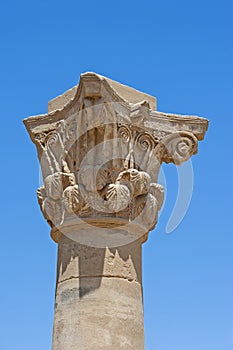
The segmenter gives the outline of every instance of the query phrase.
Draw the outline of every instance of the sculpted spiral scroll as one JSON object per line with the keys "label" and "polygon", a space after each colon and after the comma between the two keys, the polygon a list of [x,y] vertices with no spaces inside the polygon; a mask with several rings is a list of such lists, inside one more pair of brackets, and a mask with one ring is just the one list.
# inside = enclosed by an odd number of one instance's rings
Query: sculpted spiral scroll
{"label": "sculpted spiral scroll", "polygon": [[197,153],[198,140],[197,139],[192,133],[188,132],[179,132],[168,135],[161,140],[160,148],[162,145],[161,160],[167,163],[172,162],[173,162],[178,165],[179,165],[190,158],[193,154]]}
{"label": "sculpted spiral scroll", "polygon": [[136,141],[141,149],[144,150],[151,150],[155,147],[156,143],[155,139],[148,133],[144,133],[146,132],[139,134],[136,139]]}
{"label": "sculpted spiral scroll", "polygon": [[57,131],[50,131],[52,132],[48,133],[45,139],[45,143],[47,146],[51,146],[57,143],[58,141],[59,143],[60,136]]}
{"label": "sculpted spiral scroll", "polygon": [[46,136],[46,134],[44,133],[37,133],[35,136],[35,142],[38,143],[43,144],[45,140]]}
{"label": "sculpted spiral scroll", "polygon": [[121,138],[124,143],[128,143],[132,138],[132,135],[130,129],[125,125],[120,125],[118,131],[119,134]]}
{"label": "sculpted spiral scroll", "polygon": [[179,155],[181,157],[187,157],[188,153],[189,154],[191,147],[192,149],[192,144],[191,140],[187,138],[183,138],[183,139],[179,141],[176,145],[176,151],[175,151],[177,155]]}

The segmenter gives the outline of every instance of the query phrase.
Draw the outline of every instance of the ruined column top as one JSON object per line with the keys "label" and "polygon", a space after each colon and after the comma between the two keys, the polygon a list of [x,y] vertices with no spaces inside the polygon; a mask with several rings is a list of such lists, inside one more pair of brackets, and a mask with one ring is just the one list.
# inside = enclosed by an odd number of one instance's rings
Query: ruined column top
{"label": "ruined column top", "polygon": [[[157,105],[156,98],[145,93],[139,91],[133,88],[127,86],[98,74],[91,72],[87,72],[80,75],[80,83],[67,91],[61,95],[49,101],[48,106],[48,113],[58,109],[62,109],[68,102],[74,98],[76,94],[79,94],[78,89],[82,89],[82,84],[90,84],[91,82],[95,82],[98,84],[105,84],[105,86],[109,87],[113,90],[116,97],[121,101],[127,102],[132,104],[136,104],[144,101],[148,101],[149,105],[152,110],[156,110]],[[96,91],[96,97],[100,96]],[[92,89],[91,93],[91,97],[94,92]]]}
{"label": "ruined column top", "polygon": [[43,129],[52,129],[55,123],[68,115],[75,107],[81,99],[87,99],[95,103],[112,102],[118,102],[125,106],[130,112],[131,118],[134,123],[138,123],[141,118],[142,111],[146,112],[143,117],[144,121],[142,126],[152,128],[161,127],[161,122],[163,125],[163,133],[167,131],[173,132],[179,130],[192,132],[198,140],[203,140],[208,127],[208,120],[199,116],[191,115],[183,115],[161,112],[157,111],[157,98],[145,93],[144,93],[98,74],[91,72],[87,72],[80,75],[80,81],[77,85],[58,96],[48,102],[48,114],[34,116],[24,119],[24,123],[28,131],[33,142],[35,142],[34,136]]}
{"label": "ruined column top", "polygon": [[[43,186],[38,189],[38,199],[42,212],[52,229],[52,236],[55,241],[59,241],[60,233],[67,234],[76,232],[79,237],[86,238],[85,244],[92,244],[96,237],[101,237],[102,247],[110,239],[108,243],[117,246],[142,237],[142,241],[146,240],[148,232],[154,228],[157,222],[158,214],[163,202],[163,187],[157,183],[160,167],[163,162],[181,164],[197,153],[198,141],[203,139],[208,126],[208,120],[198,117],[164,113],[156,111],[156,98],[94,73],[86,73],[81,75],[79,84],[49,102],[47,114],[26,118],[24,123],[32,140],[36,145],[42,172]],[[91,237],[86,239],[90,230]]]}

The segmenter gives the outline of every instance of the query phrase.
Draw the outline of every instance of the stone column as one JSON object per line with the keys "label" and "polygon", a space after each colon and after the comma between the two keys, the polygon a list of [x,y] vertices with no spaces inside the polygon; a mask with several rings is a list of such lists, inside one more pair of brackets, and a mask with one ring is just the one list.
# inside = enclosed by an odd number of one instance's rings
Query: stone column
{"label": "stone column", "polygon": [[163,204],[163,187],[157,183],[161,162],[172,162],[179,165],[197,152],[198,141],[203,139],[209,123],[205,118],[161,113],[156,110],[156,99],[150,96],[94,73],[86,73],[81,76],[79,84],[62,95],[49,102],[49,110],[48,114],[27,118],[24,122],[32,140],[36,145],[41,166],[44,185],[37,192],[39,202],[43,215],[51,227],[51,236],[58,245],[58,258],[56,296],[53,341],[53,350],[144,349],[143,310],[141,264],[141,246],[157,223],[158,212]]}
{"label": "stone column", "polygon": [[59,241],[58,276],[56,295],[55,318],[53,340],[53,348],[57,350],[70,349],[144,349],[143,315],[141,275],[141,244],[140,240],[118,248],[95,248],[82,245],[70,239],[63,235]]}

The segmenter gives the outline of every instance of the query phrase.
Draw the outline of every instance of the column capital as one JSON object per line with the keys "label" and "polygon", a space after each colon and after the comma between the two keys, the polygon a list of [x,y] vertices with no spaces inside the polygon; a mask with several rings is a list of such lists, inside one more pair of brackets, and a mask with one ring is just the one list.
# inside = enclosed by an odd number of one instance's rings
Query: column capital
{"label": "column capital", "polygon": [[[117,227],[118,237],[122,231],[122,238],[127,236],[137,240],[140,236],[145,242],[148,232],[156,225],[158,212],[162,205],[163,199],[163,187],[157,183],[161,162],[180,164],[190,158],[193,154],[197,153],[198,141],[203,139],[208,126],[208,120],[195,116],[185,116],[164,113],[156,111],[156,98],[94,73],[86,73],[81,75],[79,84],[56,98],[49,102],[48,114],[29,117],[23,121],[37,149],[43,177],[43,186],[38,189],[38,200],[44,216],[52,228],[52,238],[58,242],[61,233],[68,234],[75,231],[74,226],[80,232],[89,230],[98,234],[102,235],[102,245],[106,240],[111,229],[112,238]],[[119,245],[118,239],[114,240],[114,245]],[[103,235],[103,229],[107,230]]]}

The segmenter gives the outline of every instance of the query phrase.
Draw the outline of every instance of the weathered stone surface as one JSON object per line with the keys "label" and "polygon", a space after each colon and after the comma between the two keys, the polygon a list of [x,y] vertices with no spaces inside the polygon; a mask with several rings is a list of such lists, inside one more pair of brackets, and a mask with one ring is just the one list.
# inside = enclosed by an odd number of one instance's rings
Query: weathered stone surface
{"label": "weathered stone surface", "polygon": [[43,215],[51,227],[51,236],[58,244],[58,266],[53,345],[53,350],[100,349],[143,349],[143,321],[141,267],[141,245],[147,238],[148,234],[156,225],[159,211],[163,202],[163,187],[157,183],[161,162],[181,164],[197,152],[198,141],[203,139],[209,123],[203,118],[162,113],[157,111],[155,98],[101,76],[94,73],[86,73],[81,75],[79,84],[56,98],[49,102],[49,113],[24,120],[25,125],[37,149],[43,177],[43,185],[37,192],[39,202]]}
{"label": "weathered stone surface", "polygon": [[142,293],[141,276],[141,242],[137,241],[129,245],[118,248],[94,248],[83,246],[76,242],[72,241],[63,235],[59,241],[57,283],[53,345],[55,350],[72,349],[144,349]]}
{"label": "weathered stone surface", "polygon": [[[38,198],[43,213],[52,228],[60,226],[71,220],[82,219],[94,220],[99,227],[98,218],[103,228],[103,217],[107,227],[114,221],[120,220],[125,224],[133,222],[138,224],[144,233],[144,241],[148,232],[153,228],[157,221],[157,213],[161,205],[163,188],[157,184],[161,162],[173,162],[179,165],[197,152],[198,140],[202,140],[208,125],[207,120],[197,117],[181,116],[161,113],[156,111],[156,100],[152,97],[93,73],[82,74],[79,85],[50,102],[49,106],[50,114],[27,118],[25,124],[33,141],[36,145],[41,165],[44,184],[38,191]],[[148,216],[145,208],[150,207],[151,211]]]}

